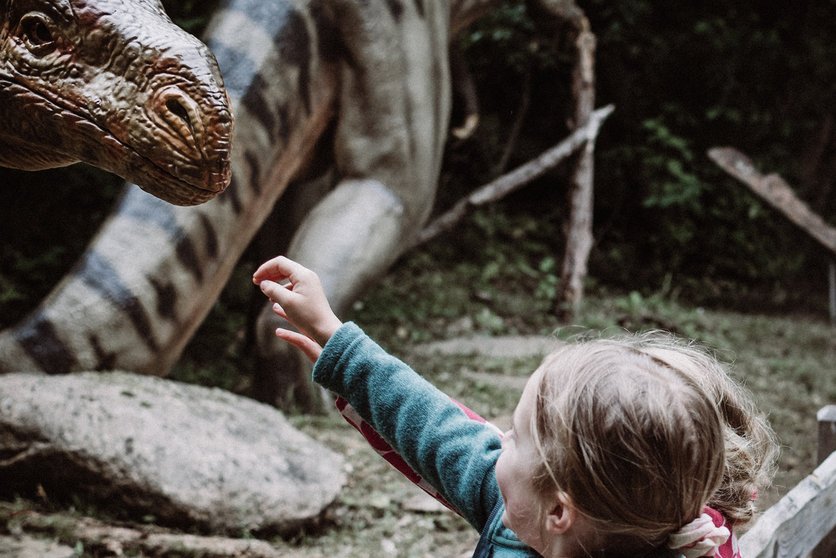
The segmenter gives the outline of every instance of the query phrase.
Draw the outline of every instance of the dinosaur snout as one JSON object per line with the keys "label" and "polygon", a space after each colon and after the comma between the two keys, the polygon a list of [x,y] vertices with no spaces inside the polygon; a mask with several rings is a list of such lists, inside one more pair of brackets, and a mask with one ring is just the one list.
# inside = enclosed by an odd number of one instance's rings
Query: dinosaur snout
{"label": "dinosaur snout", "polygon": [[[227,186],[229,179],[230,138],[232,125],[232,119],[225,96],[220,103],[206,102],[205,94],[200,104],[185,90],[175,85],[169,85],[157,91],[150,100],[148,110],[157,132],[152,134],[168,151],[169,170],[173,174],[202,189],[219,192]],[[158,147],[155,152],[160,152]]]}

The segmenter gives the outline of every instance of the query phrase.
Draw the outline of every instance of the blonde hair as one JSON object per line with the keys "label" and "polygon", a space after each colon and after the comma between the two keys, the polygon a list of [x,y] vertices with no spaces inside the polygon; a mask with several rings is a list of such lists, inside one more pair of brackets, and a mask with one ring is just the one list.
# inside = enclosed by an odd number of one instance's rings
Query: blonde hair
{"label": "blonde hair", "polygon": [[619,548],[619,553],[645,552],[663,546],[669,535],[699,516],[703,507],[708,504],[733,522],[745,522],[754,515],[754,493],[768,485],[777,448],[771,428],[757,412],[747,392],[732,380],[722,364],[703,350],[666,334],[654,333],[614,339],[597,339],[568,344],[549,355],[538,370],[540,375],[531,430],[541,460],[534,481],[544,495],[557,489],[566,493],[596,534],[591,549]]}

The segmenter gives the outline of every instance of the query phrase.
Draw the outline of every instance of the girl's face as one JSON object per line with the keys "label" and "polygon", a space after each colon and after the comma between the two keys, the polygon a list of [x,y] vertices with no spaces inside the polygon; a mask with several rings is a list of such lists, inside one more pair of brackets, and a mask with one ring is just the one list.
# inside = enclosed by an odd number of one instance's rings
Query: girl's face
{"label": "girl's face", "polygon": [[496,465],[496,477],[506,508],[502,518],[503,524],[514,531],[521,540],[542,554],[544,548],[540,504],[543,500],[542,496],[534,489],[532,480],[538,458],[530,430],[531,417],[535,409],[536,394],[541,372],[537,371],[529,378],[512,418],[512,427],[503,437],[501,454]]}

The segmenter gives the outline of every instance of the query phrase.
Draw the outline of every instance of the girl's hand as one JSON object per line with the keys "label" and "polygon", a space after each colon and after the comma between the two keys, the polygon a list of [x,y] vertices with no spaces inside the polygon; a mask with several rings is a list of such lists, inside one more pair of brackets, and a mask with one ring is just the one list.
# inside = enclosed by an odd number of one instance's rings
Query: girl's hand
{"label": "girl's hand", "polygon": [[[283,328],[276,328],[275,335],[279,338],[295,346],[302,351],[311,362],[315,363],[322,351],[322,346],[308,337],[300,333]],[[274,304],[273,308],[274,312],[283,317],[283,312],[281,312],[278,304]]]}
{"label": "girl's hand", "polygon": [[298,347],[311,359],[315,360],[322,348],[342,324],[330,307],[319,279],[316,273],[283,256],[279,256],[262,264],[253,275],[253,281],[274,304],[273,310],[281,317],[286,319],[304,335],[280,328],[275,332],[278,337]]}

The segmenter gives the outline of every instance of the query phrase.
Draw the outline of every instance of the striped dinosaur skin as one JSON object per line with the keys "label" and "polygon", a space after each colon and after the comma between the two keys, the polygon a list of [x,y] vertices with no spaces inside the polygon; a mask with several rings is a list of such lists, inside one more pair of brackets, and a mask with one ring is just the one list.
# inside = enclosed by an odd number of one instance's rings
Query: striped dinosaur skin
{"label": "striped dinosaur skin", "polygon": [[[286,251],[278,238],[267,238],[274,255],[280,251],[318,272],[334,309],[340,314],[394,261],[428,217],[434,198],[450,111],[448,48],[451,34],[494,6],[496,0],[438,2],[434,0],[228,0],[219,7],[203,38],[219,62],[236,117],[231,184],[224,194],[198,207],[173,207],[130,186],[76,267],[25,320],[0,334],[0,371],[37,370],[53,373],[116,368],[165,376],[218,296],[240,256],[275,206],[280,227],[294,231]],[[261,365],[255,396],[275,403],[287,389],[300,388],[307,375],[284,345],[273,337],[273,313],[264,311],[258,325]],[[294,187],[276,204],[291,183]]]}
{"label": "striped dinosaur skin", "polygon": [[236,121],[231,162],[233,178],[225,193],[199,207],[175,207],[130,185],[76,267],[37,308],[18,325],[0,333],[0,371],[24,370],[62,373],[74,371],[120,369],[159,375],[166,373],[219,294],[240,254],[334,116],[337,88],[337,63],[321,53],[312,15],[306,2],[234,0],[219,8],[204,38],[220,64]]}
{"label": "striped dinosaur skin", "polygon": [[29,171],[62,166],[83,161],[138,183],[149,192],[173,204],[188,205],[203,203],[224,190],[230,181],[230,143],[233,121],[222,79],[213,55],[201,42],[175,25],[166,15],[159,0],[0,0],[0,131],[0,165]]}

